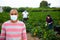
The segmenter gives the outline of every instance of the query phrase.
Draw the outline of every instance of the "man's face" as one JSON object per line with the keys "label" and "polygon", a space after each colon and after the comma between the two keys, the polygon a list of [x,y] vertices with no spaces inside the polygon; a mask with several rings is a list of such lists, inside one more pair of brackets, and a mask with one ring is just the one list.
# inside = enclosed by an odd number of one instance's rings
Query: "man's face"
{"label": "man's face", "polygon": [[17,10],[11,10],[10,12],[10,16],[11,20],[16,21],[18,17],[18,13]]}
{"label": "man's face", "polygon": [[50,19],[50,17],[46,17],[49,19]]}

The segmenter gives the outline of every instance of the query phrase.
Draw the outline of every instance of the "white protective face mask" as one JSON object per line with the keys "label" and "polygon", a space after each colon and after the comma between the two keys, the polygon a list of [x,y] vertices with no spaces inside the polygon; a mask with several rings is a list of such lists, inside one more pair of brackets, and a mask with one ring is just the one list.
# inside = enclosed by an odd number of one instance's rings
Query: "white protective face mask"
{"label": "white protective face mask", "polygon": [[16,16],[18,15],[10,15],[11,20],[16,21],[18,17]]}

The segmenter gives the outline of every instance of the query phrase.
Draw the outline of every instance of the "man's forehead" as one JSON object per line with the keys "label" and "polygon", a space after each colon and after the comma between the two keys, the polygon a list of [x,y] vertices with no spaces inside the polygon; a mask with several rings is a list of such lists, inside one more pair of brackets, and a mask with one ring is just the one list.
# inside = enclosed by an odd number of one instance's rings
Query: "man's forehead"
{"label": "man's forehead", "polygon": [[16,10],[11,10],[10,13],[18,13],[18,11]]}

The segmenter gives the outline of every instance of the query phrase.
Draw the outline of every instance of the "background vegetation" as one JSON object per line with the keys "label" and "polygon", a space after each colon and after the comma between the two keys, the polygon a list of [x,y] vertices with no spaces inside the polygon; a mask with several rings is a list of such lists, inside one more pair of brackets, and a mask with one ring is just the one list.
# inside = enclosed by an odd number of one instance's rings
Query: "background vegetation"
{"label": "background vegetation", "polygon": [[[54,40],[52,39],[56,40],[60,40],[60,37],[57,37],[56,35],[56,31],[55,33],[54,29],[51,30],[47,27],[49,26],[45,26],[46,18],[46,17],[48,14],[52,16],[54,23],[54,24],[53,29],[54,27],[54,26],[59,25],[60,25],[60,11],[57,11],[60,9],[56,10],[54,7],[54,9],[50,8],[44,9],[46,8],[34,8],[36,9],[32,8],[34,9],[30,8],[25,10],[28,10],[29,14],[29,19],[25,22],[26,26],[27,32],[31,33],[32,36],[35,36],[43,40]],[[7,12],[0,13],[0,22],[1,24],[8,20],[10,20],[9,12],[5,11]],[[19,12],[19,18],[18,19],[22,21],[22,12],[23,11]],[[23,9],[24,9],[24,8],[23,7]],[[30,9],[31,9],[31,10],[30,11]],[[36,12],[36,10],[37,10],[37,11]]]}

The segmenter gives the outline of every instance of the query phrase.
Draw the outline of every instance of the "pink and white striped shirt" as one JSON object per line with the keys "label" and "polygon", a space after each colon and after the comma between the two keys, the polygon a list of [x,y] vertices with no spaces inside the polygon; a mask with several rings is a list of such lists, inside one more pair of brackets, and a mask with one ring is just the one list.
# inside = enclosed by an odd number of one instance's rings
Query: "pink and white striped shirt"
{"label": "pink and white striped shirt", "polygon": [[15,23],[12,23],[10,20],[6,22],[2,25],[1,36],[3,39],[1,40],[27,40],[26,29],[25,24],[23,22],[19,21]]}

